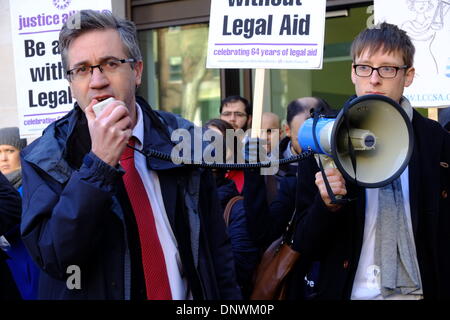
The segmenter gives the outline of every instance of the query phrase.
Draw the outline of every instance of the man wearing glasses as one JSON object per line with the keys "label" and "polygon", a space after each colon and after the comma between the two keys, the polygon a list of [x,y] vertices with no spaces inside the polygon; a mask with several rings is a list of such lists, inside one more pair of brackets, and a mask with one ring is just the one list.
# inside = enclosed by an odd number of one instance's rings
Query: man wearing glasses
{"label": "man wearing glasses", "polygon": [[227,97],[221,101],[220,110],[220,119],[226,121],[232,125],[235,130],[242,129],[244,132],[251,127],[252,113],[252,108],[248,100],[240,96],[235,95]]}
{"label": "man wearing glasses", "polygon": [[[250,132],[245,132],[251,127],[252,115],[252,106],[248,100],[238,95],[225,97],[221,102],[220,107],[220,119],[230,123],[234,130],[234,135],[244,144]],[[244,175],[242,170],[229,170],[226,175],[226,178],[233,180],[235,183],[239,193],[241,193],[244,185]],[[241,150],[238,150],[237,144],[234,148],[235,150],[235,155],[234,159],[237,163],[241,157],[239,157]]]}
{"label": "man wearing glasses", "polygon": [[337,169],[325,169],[333,193],[355,199],[345,204],[332,204],[321,173],[314,159],[308,159],[299,163],[298,179],[297,206],[300,218],[293,248],[301,253],[303,259],[320,262],[317,299],[324,299],[446,299],[450,298],[450,226],[449,187],[450,135],[435,122],[420,115],[403,95],[404,88],[410,86],[414,78],[415,70],[413,66],[414,46],[405,32],[394,25],[383,23],[362,31],[353,42],[351,52],[353,60],[351,78],[355,86],[356,96],[375,94],[387,96],[402,105],[411,122],[414,133],[414,149],[408,165],[400,177],[387,186],[381,188],[365,189],[345,180]]}
{"label": "man wearing glasses", "polygon": [[[63,65],[74,96],[77,102],[69,114],[47,127],[42,136],[22,153],[24,204],[21,229],[24,242],[33,258],[42,269],[39,299],[132,299],[136,300],[223,299],[240,299],[240,293],[236,282],[231,248],[210,173],[145,156],[151,148],[170,154],[173,146],[169,133],[180,127],[193,131],[193,124],[171,114],[154,111],[145,100],[135,95],[136,89],[141,83],[143,65],[134,24],[107,13],[83,10],[78,18],[80,25],[70,29],[70,20],[60,31],[60,46]],[[114,98],[102,111],[94,112],[94,105],[109,98]]]}

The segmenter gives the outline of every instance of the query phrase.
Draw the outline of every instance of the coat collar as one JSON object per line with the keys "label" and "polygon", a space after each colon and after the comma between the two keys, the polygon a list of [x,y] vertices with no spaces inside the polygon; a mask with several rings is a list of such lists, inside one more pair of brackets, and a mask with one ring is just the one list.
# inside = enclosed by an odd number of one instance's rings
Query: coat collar
{"label": "coat collar", "polygon": [[[174,123],[167,123],[166,119],[162,117],[154,111],[152,109],[145,100],[141,98],[136,98],[137,102],[141,108],[143,117],[144,132],[143,151],[148,154],[150,150],[155,150],[170,155],[175,145],[171,140],[170,135],[170,128],[173,130],[177,129]],[[171,161],[162,160],[154,157],[147,157],[147,167],[152,170],[164,170],[181,167]]]}
{"label": "coat collar", "polygon": [[68,152],[68,148],[67,141],[75,129],[78,122],[84,115],[84,114],[76,103],[74,109],[69,112],[66,116],[52,123],[43,131],[43,135],[31,144],[29,148],[25,148],[23,152],[23,159],[28,162],[38,167],[57,181],[62,184],[66,182],[70,177],[74,169],[71,167],[66,159]]}
{"label": "coat collar", "polygon": [[[84,113],[76,102],[74,108],[67,115],[51,124],[44,130],[43,135],[31,144],[28,148],[24,149],[23,156],[24,160],[38,167],[49,175],[55,180],[63,185],[69,179],[73,171],[81,165],[80,159],[90,150],[90,138]],[[144,129],[144,134],[143,151],[147,153],[151,150],[156,150],[167,154],[171,154],[174,144],[170,139],[170,130],[176,130],[178,123],[176,117],[172,116],[174,121],[170,121],[171,117],[163,117],[151,109],[147,102],[142,98],[136,96],[136,100],[141,107],[143,117]],[[169,161],[162,160],[152,157],[147,157],[147,165],[150,170],[165,170],[182,166]],[[87,141],[82,147],[79,142],[80,134],[82,139]]]}
{"label": "coat collar", "polygon": [[409,163],[410,167],[409,173],[411,212],[411,216],[414,233],[416,234],[418,223],[419,213],[426,212],[430,214],[438,212],[439,196],[439,183],[435,182],[440,180],[440,169],[439,164],[442,156],[441,152],[443,140],[443,134],[439,134],[442,129],[438,123],[422,116],[415,110],[413,110],[413,118],[412,123],[414,134],[414,149]]}

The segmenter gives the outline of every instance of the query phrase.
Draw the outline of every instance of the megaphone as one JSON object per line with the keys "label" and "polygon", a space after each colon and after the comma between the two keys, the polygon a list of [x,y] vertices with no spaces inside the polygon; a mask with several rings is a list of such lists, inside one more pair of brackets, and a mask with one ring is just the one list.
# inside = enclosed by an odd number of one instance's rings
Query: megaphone
{"label": "megaphone", "polygon": [[298,141],[303,150],[311,149],[317,154],[331,157],[335,165],[346,179],[355,181],[360,186],[371,188],[377,188],[389,184],[399,176],[407,166],[413,150],[413,132],[411,122],[403,108],[393,100],[384,96],[371,94],[358,97],[349,102],[339,113],[335,119],[321,117],[317,121],[312,118],[305,121],[298,133]]}

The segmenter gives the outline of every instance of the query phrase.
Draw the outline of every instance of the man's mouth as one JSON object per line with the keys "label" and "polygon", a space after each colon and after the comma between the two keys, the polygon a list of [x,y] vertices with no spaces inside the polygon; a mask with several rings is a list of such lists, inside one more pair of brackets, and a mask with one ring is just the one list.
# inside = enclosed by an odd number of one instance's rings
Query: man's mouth
{"label": "man's mouth", "polygon": [[106,96],[94,97],[94,99],[95,99],[99,102],[103,101],[111,97],[114,97],[110,95],[108,95]]}

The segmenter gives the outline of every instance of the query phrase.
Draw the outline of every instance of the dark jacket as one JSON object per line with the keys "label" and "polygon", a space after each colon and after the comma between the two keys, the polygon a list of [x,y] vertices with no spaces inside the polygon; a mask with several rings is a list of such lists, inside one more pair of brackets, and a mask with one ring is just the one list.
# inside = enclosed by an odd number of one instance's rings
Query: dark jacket
{"label": "dark jacket", "polygon": [[264,248],[268,247],[271,243],[283,234],[295,208],[296,194],[296,184],[297,182],[296,175],[288,174],[280,180],[280,185],[275,200],[270,203],[267,199],[265,176],[260,174],[260,170],[256,169],[245,170],[245,182],[243,191],[244,199],[244,205],[246,210],[249,229],[250,234],[259,246]]}
{"label": "dark jacket", "polygon": [[[9,230],[20,222],[21,210],[21,199],[19,194],[4,176],[0,172],[0,235],[4,235]],[[10,300],[21,299],[20,294],[15,284],[9,269],[5,261],[9,257],[0,248],[0,300]]]}
{"label": "dark jacket", "polygon": [[[280,184],[281,180],[284,176],[289,175],[296,175],[297,169],[297,163],[287,163],[289,164],[284,164],[279,166],[279,169],[275,176],[276,176]],[[280,141],[279,148],[279,156],[280,160],[284,159],[286,158],[284,154],[290,146],[291,138],[287,136]]]}
{"label": "dark jacket", "polygon": [[[245,210],[247,217],[249,233],[261,250],[265,250],[272,242],[283,235],[295,209],[297,180],[296,174],[291,171],[287,171],[285,176],[281,179],[279,189],[275,200],[269,204],[267,200],[265,188],[264,176],[259,173],[259,170],[245,170],[245,183],[243,191]],[[314,293],[314,286],[318,271],[318,264],[314,263],[301,257],[288,277],[286,298],[290,300],[300,300],[309,299]]]}
{"label": "dark jacket", "polygon": [[[450,209],[447,195],[449,190],[450,135],[441,128],[437,122],[422,117],[418,112],[414,111],[412,123],[414,134],[414,148],[409,164],[409,184],[411,216],[417,255],[425,299],[450,299],[450,273]],[[320,272],[318,286],[318,299],[346,299],[350,298],[363,240],[365,213],[365,189],[347,182],[348,197],[356,199],[337,212],[328,212],[314,183],[314,174],[319,170],[315,160],[311,158],[300,162],[298,182],[298,200],[297,208],[301,215],[293,247],[305,256],[320,260]]]}
{"label": "dark jacket", "polygon": [[[18,289],[23,300],[36,300],[37,298],[39,278],[39,269],[33,261],[24,245],[20,235],[20,222],[4,235],[10,246],[6,251],[8,258],[6,261]],[[22,193],[22,185],[17,189],[20,194]]]}
{"label": "dark jacket", "polygon": [[[44,132],[43,136],[34,142],[22,152],[22,161],[24,196],[24,209],[21,230],[23,239],[33,258],[43,270],[40,283],[40,298],[49,299],[145,299],[145,288],[136,222],[121,177],[124,170],[109,166],[90,152],[90,140],[85,115],[77,105],[68,115],[50,125]],[[170,162],[152,158],[147,161],[148,168],[157,172],[160,182],[164,205],[173,231],[177,240],[180,257],[194,299],[239,299],[240,295],[236,280],[231,249],[216,194],[214,181],[209,171],[181,166]],[[173,144],[170,139],[170,131],[178,128],[179,124],[186,124],[190,131],[194,129],[192,124],[171,114],[153,111],[143,99],[137,97],[137,101],[142,108],[144,120],[144,153],[153,148],[170,154]],[[72,265],[78,266],[81,271],[81,289],[68,289],[66,282],[72,274],[67,268]]]}
{"label": "dark jacket", "polygon": [[[296,163],[288,163],[279,165],[277,172],[273,175],[264,175],[264,180],[267,198],[267,201],[270,205],[277,197],[278,190],[280,190],[281,182],[286,175],[296,175],[297,169]],[[288,147],[290,142],[290,138],[286,136],[281,141],[279,145],[278,152],[278,159],[282,160],[286,158],[284,154]]]}
{"label": "dark jacket", "polygon": [[[236,268],[237,280],[244,298],[249,298],[250,296],[253,284],[253,276],[259,261],[261,252],[259,248],[252,239],[249,234],[246,214],[244,206],[243,200],[238,200],[232,207],[229,218],[228,233],[230,237],[235,264]],[[225,208],[229,200],[235,196],[240,195],[233,181],[226,178],[220,178],[216,180],[219,198],[223,208]]]}
{"label": "dark jacket", "polygon": [[20,222],[21,210],[21,200],[20,195],[16,189],[11,185],[4,175],[0,173],[0,235],[3,235],[15,225]]}

